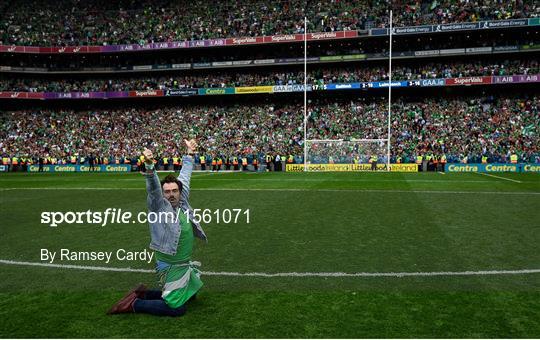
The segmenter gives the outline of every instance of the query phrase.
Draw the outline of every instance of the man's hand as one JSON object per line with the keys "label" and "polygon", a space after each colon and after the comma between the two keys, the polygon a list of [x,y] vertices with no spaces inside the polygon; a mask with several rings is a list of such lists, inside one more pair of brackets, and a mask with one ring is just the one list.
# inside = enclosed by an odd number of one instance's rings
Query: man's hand
{"label": "man's hand", "polygon": [[188,140],[184,139],[185,145],[186,143],[187,150],[187,154],[191,155],[197,152],[197,144],[195,140],[195,139]]}
{"label": "man's hand", "polygon": [[145,150],[143,152],[144,160],[145,158],[145,163],[149,165],[154,163],[153,162],[154,158],[153,157],[152,151],[147,148],[145,148]]}

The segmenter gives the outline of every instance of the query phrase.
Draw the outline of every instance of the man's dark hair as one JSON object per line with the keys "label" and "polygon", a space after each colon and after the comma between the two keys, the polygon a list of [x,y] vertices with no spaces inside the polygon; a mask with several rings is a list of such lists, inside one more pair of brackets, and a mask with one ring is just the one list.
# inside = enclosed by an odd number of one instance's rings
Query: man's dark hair
{"label": "man's dark hair", "polygon": [[161,181],[161,186],[163,189],[163,185],[166,183],[176,183],[178,186],[180,192],[182,192],[182,184],[175,175],[171,174],[169,174],[162,180]]}

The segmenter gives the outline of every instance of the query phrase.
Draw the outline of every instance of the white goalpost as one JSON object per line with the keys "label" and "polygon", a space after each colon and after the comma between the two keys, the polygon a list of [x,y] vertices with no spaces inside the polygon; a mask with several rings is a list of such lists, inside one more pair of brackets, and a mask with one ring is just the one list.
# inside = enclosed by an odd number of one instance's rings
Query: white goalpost
{"label": "white goalpost", "polygon": [[307,146],[306,142],[307,136],[307,16],[304,19],[304,119],[303,123],[304,133],[303,137],[304,143],[304,171],[307,171],[307,165],[306,161],[307,155]]}
{"label": "white goalpost", "polygon": [[393,22],[393,14],[390,8],[389,32],[389,73],[388,75],[389,79],[388,86],[388,114],[387,112],[388,117],[387,148],[387,169],[390,170],[390,160],[391,156],[390,152],[391,142],[391,100],[392,78],[392,54]]}
{"label": "white goalpost", "polygon": [[389,34],[389,51],[388,92],[387,125],[387,134],[386,138],[376,139],[333,139],[329,140],[321,139],[309,139],[307,127],[307,35],[307,17],[304,18],[304,122],[303,126],[304,134],[304,171],[331,171],[338,165],[343,165],[348,164],[353,166],[345,167],[339,167],[339,171],[349,169],[352,171],[361,170],[371,170],[372,159],[376,159],[377,169],[389,171],[391,159],[391,105],[392,63],[393,13],[390,9]]}

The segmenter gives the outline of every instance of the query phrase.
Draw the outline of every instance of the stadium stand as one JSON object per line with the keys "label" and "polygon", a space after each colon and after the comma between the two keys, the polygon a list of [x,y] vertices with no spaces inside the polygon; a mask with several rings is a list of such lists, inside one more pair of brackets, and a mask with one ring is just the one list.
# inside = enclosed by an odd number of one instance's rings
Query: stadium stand
{"label": "stadium stand", "polygon": [[[215,88],[249,86],[304,84],[303,70],[282,70],[251,72],[228,71],[214,72],[198,72],[198,74],[182,75],[171,74],[154,77],[141,76],[137,77],[109,77],[105,79],[64,79],[58,80],[44,78],[40,79],[30,78],[0,78],[0,91],[52,92],[95,91],[157,90],[187,88]],[[537,60],[532,60],[528,58],[514,58],[497,61],[479,60],[418,63],[410,63],[406,66],[398,66],[393,69],[393,78],[404,80],[444,78],[475,76],[491,76],[539,74],[540,70]],[[318,68],[308,73],[308,84],[320,85],[334,83],[343,83],[388,80],[387,65],[371,66],[355,66],[324,67]]]}
{"label": "stadium stand", "polygon": [[[159,159],[176,157],[177,140],[187,135],[200,140],[202,157],[248,157],[262,162],[267,154],[291,156],[296,163],[303,162],[303,105],[300,87],[277,94],[276,86],[303,84],[303,42],[282,43],[208,48],[121,53],[0,53],[0,94],[5,104],[0,112],[0,154],[3,159],[21,158],[35,162],[42,157],[53,163],[85,163],[88,154],[96,154],[100,163],[129,163],[136,166],[142,147],[153,146]],[[525,82],[538,82],[540,39],[536,24],[521,27],[463,30],[432,34],[417,33],[394,36],[392,80],[405,80],[404,89],[396,88],[392,106],[391,161],[414,162],[418,156],[446,157],[449,162],[479,161],[484,156],[491,162],[509,162],[511,155],[518,154],[520,162],[540,162],[538,89]],[[32,0],[1,2],[4,10],[0,16],[0,44],[46,46],[107,45],[303,33],[303,17],[309,16],[308,32],[330,32],[387,28],[389,2],[321,1],[253,2],[223,1],[209,7],[197,0],[175,4],[163,1],[102,1],[44,3],[34,10]],[[308,42],[308,83],[310,87],[306,139],[381,139],[387,137],[387,96],[382,82],[388,80],[388,36],[383,31],[381,35]],[[395,27],[531,18],[539,17],[538,3],[527,1],[393,1]],[[89,92],[118,93],[132,91],[135,97],[169,96],[169,90],[194,90],[165,98],[115,99],[107,103],[84,99]],[[437,85],[467,85],[453,80],[476,81],[475,90],[436,88],[419,80],[437,80]],[[235,88],[272,87],[264,94],[238,96]],[[327,91],[326,87],[357,83],[357,91]],[[495,82],[496,77],[516,77],[521,84],[500,85]],[[28,98],[47,99],[41,102],[30,100],[20,105],[20,94],[42,95]],[[70,102],[50,103],[50,98],[81,98]],[[344,155],[340,162],[351,162],[351,155]]]}
{"label": "stadium stand", "polygon": [[[290,100],[279,103],[212,105],[190,105],[145,109],[140,108],[105,110],[28,110],[5,113],[1,116],[0,151],[4,154],[35,158],[44,155],[67,163],[72,155],[83,156],[91,150],[112,162],[117,157],[135,159],[150,140],[159,157],[173,157],[177,151],[177,142],[182,136],[195,135],[199,137],[202,150],[209,155],[237,156],[256,155],[261,158],[268,152],[298,156],[302,155],[302,103],[290,104]],[[425,98],[421,100],[399,99],[393,103],[392,140],[391,155],[403,157],[405,161],[413,161],[418,153],[446,154],[449,162],[459,162],[466,156],[472,161],[487,153],[492,161],[506,162],[511,152],[518,151],[521,160],[533,162],[540,162],[540,143],[538,139],[538,128],[540,124],[540,97],[490,97],[453,99]],[[308,135],[314,139],[369,138],[384,138],[386,134],[385,98],[346,100],[323,98],[311,102],[308,108]]]}
{"label": "stadium stand", "polygon": [[[182,1],[175,4],[168,1],[123,1],[111,3],[103,0],[86,2],[67,0],[40,3],[40,9],[34,10],[33,1],[12,1],[0,18],[0,45],[72,46],[77,45],[110,45],[219,38],[304,33],[303,18],[311,18],[308,28],[308,32],[330,32],[388,26],[388,1],[357,2],[352,0],[338,1],[325,0],[315,1],[221,1],[209,6],[203,1]],[[524,0],[514,1],[485,0],[481,1],[417,1],[393,1],[395,26],[405,26],[526,18],[538,16],[540,8],[537,2]]]}

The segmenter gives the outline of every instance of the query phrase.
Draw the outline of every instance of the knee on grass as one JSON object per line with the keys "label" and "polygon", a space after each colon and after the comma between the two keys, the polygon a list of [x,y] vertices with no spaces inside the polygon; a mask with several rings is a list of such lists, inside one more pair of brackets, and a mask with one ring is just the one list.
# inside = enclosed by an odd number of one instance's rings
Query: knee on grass
{"label": "knee on grass", "polygon": [[171,309],[170,316],[176,317],[183,316],[186,312],[186,308],[183,304],[183,306],[177,308]]}

